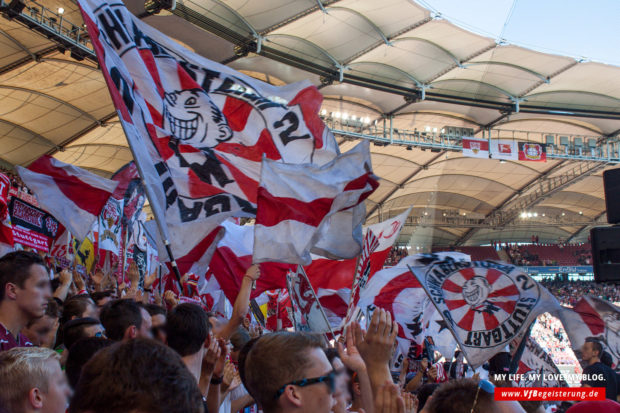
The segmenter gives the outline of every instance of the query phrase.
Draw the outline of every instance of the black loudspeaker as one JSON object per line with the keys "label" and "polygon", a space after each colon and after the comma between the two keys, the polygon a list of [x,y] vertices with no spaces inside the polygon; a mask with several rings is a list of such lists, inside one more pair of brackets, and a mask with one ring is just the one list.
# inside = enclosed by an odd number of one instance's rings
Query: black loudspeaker
{"label": "black loudspeaker", "polygon": [[593,268],[594,276],[596,282],[620,282],[620,226],[613,226],[609,227],[598,227],[592,228],[590,232],[591,237]]}
{"label": "black loudspeaker", "polygon": [[611,224],[616,224],[620,223],[620,168],[605,171],[603,172],[604,189],[606,205],[607,221]]}

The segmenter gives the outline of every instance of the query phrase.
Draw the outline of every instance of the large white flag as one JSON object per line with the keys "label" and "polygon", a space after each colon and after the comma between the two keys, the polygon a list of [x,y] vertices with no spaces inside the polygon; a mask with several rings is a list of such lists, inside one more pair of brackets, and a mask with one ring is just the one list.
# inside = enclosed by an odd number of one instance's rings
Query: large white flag
{"label": "large white flag", "polygon": [[164,237],[169,239],[174,256],[185,256],[228,216],[254,216],[262,157],[283,162],[323,164],[334,158],[339,151],[333,136],[317,115],[323,98],[317,89],[308,82],[277,87],[264,83],[193,53],[133,16],[121,2],[110,0],[80,0],[79,4],[93,45],[145,185],[153,213],[160,222],[165,223]]}
{"label": "large white flag", "polygon": [[83,169],[60,161],[44,154],[27,168],[17,166],[17,170],[22,180],[30,190],[34,192],[41,207],[50,213],[62,223],[80,241],[84,239],[117,186],[118,182],[103,178]]}
{"label": "large white flag", "polygon": [[429,262],[425,265],[411,266],[412,271],[420,282],[454,334],[469,363],[476,368],[504,349],[509,342],[523,332],[541,313],[560,310],[560,303],[548,291],[516,266],[489,261],[471,262],[457,262],[452,259],[436,260],[429,256]]}
{"label": "large white flag", "polygon": [[363,141],[354,148],[324,166],[285,164],[264,159],[258,201],[258,209],[254,234],[255,240],[254,245],[253,262],[281,262],[308,265],[312,262],[310,252],[336,259],[356,257],[360,252],[362,241],[362,224],[365,213],[364,201],[379,185],[372,172],[368,141]]}

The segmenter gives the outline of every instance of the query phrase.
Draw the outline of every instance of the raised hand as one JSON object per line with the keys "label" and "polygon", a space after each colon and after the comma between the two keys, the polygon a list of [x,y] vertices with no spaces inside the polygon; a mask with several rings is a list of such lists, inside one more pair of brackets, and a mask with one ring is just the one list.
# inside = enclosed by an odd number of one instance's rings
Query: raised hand
{"label": "raised hand", "polygon": [[220,349],[220,356],[215,365],[214,371],[214,375],[218,376],[222,376],[224,372],[224,368],[226,364],[226,359],[229,353],[228,348],[226,344],[226,340],[219,338],[217,342]]}
{"label": "raised hand", "polygon": [[218,342],[211,333],[209,336],[209,344],[207,350],[204,354],[202,362],[202,370],[203,374],[210,375],[213,373],[216,363],[220,357],[221,353],[221,349]]}
{"label": "raised hand", "polygon": [[86,289],[84,280],[80,274],[76,271],[74,271],[73,274],[73,278],[75,286],[78,291],[78,292]]}
{"label": "raised hand", "polygon": [[172,308],[174,308],[178,303],[177,297],[176,296],[172,290],[167,290],[164,294],[164,300],[167,305]]}
{"label": "raised hand", "polygon": [[137,289],[138,287],[139,282],[140,278],[139,270],[134,260],[130,265],[128,271],[128,277],[131,284],[131,288],[133,289]]}
{"label": "raised hand", "polygon": [[391,314],[383,309],[377,308],[374,313],[370,324],[368,330],[365,335],[358,323],[352,323],[353,333],[355,337],[355,343],[362,357],[367,364],[381,365],[389,363],[392,353],[393,346],[398,332],[398,324],[392,321]]}
{"label": "raised hand", "polygon": [[352,328],[346,328],[346,351],[341,341],[337,342],[337,346],[339,357],[345,366],[357,373],[361,372],[366,370],[366,365],[356,345]]}
{"label": "raised hand", "polygon": [[405,402],[399,391],[398,387],[387,380],[386,382],[377,392],[375,403],[375,413],[405,413]]}
{"label": "raised hand", "polygon": [[63,285],[70,285],[73,280],[73,273],[66,268],[60,272],[59,276],[60,284]]}
{"label": "raised hand", "polygon": [[403,392],[402,396],[404,400],[405,413],[416,413],[418,409],[418,401],[417,397],[412,394],[408,392]]}
{"label": "raised hand", "polygon": [[158,273],[156,269],[154,272],[153,272],[145,278],[144,283],[144,288],[149,290],[157,279],[158,277]]}
{"label": "raised hand", "polygon": [[260,267],[258,264],[254,264],[249,267],[244,276],[249,278],[253,281],[255,281],[259,279],[261,274],[260,273]]}
{"label": "raised hand", "polygon": [[236,370],[233,364],[231,363],[227,363],[224,368],[223,377],[223,383],[224,387],[232,390],[231,386],[234,380],[236,374]]}
{"label": "raised hand", "polygon": [[104,273],[101,269],[97,269],[91,277],[91,279],[95,287],[96,288],[101,287],[103,282],[105,278],[105,274]]}

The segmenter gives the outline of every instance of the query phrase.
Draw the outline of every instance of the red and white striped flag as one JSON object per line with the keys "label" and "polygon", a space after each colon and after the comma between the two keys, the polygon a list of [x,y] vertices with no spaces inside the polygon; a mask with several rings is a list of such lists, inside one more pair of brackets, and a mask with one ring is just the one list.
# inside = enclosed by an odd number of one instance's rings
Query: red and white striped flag
{"label": "red and white striped flag", "polygon": [[81,168],[62,162],[47,155],[44,155],[31,164],[28,168],[17,166],[18,173],[27,187],[34,192],[37,197],[39,205],[59,220],[78,240],[83,240],[117,186],[117,182],[103,178]]}
{"label": "red and white striped flag", "polygon": [[361,226],[365,212],[363,202],[379,185],[372,172],[369,148],[369,143],[365,140],[348,152],[339,156],[331,162],[322,166],[285,164],[264,159],[257,204],[258,208],[254,235],[255,241],[254,245],[253,262],[281,262],[308,265],[312,262],[310,251],[331,258],[353,258],[360,253],[362,241],[362,230]]}
{"label": "red and white striped flag", "polygon": [[591,295],[587,295],[578,301],[572,309],[563,307],[557,314],[563,325],[570,340],[572,348],[578,357],[580,357],[580,350],[587,337],[594,337],[598,338],[604,349],[611,354],[614,366],[616,371],[620,371],[620,308],[612,303],[603,299]]}

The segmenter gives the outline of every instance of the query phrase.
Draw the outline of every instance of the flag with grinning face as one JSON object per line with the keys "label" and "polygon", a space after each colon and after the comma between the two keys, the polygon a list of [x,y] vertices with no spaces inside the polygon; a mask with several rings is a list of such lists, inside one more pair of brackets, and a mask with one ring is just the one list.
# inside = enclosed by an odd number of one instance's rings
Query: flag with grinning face
{"label": "flag with grinning face", "polygon": [[510,341],[527,329],[537,316],[545,312],[557,311],[561,308],[559,303],[548,291],[529,276],[513,265],[489,261],[468,262],[449,259],[439,260],[430,255],[426,265],[412,266],[411,270],[443,317],[469,362],[475,368],[481,365],[508,345]]}
{"label": "flag with grinning face", "polygon": [[309,82],[277,87],[262,82],[195,54],[133,16],[121,2],[108,0],[80,0],[79,4],[92,42],[137,164],[143,178],[153,214],[166,224],[164,229],[176,256],[185,256],[209,233],[229,216],[254,216],[262,158],[296,164],[303,163],[322,165],[333,159],[339,153],[334,137],[317,116],[323,97]]}

